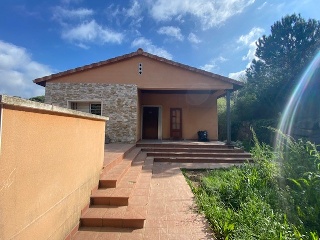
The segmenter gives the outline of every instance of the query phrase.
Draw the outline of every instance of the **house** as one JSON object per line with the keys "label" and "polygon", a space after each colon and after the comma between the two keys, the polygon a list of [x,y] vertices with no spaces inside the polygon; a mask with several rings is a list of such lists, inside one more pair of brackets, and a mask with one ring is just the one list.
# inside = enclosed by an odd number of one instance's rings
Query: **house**
{"label": "house", "polygon": [[[206,129],[210,140],[218,140],[218,132],[217,99],[222,96],[227,95],[227,99],[230,100],[230,92],[238,89],[243,86],[241,82],[176,62],[145,52],[140,48],[135,52],[107,60],[36,79],[33,81],[37,84],[45,87],[45,102],[50,104],[109,117],[107,133],[112,142],[129,142],[134,143],[143,139],[172,139],[181,140],[185,139],[192,140],[198,138],[197,131]],[[227,103],[230,111],[230,101]]]}

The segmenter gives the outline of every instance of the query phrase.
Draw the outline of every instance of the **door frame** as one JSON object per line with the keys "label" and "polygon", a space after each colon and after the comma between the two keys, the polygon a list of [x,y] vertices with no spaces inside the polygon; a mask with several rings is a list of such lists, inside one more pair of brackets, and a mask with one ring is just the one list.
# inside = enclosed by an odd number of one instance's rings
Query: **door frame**
{"label": "door frame", "polygon": [[[173,136],[173,132],[179,132],[180,135],[178,139],[176,140],[182,140],[183,138],[183,131],[181,130],[183,130],[182,126],[183,128],[182,113],[183,115],[182,110],[181,106],[180,108],[178,107],[177,107],[173,107],[175,108],[170,108],[170,139],[176,139]],[[180,114],[180,122],[179,131],[177,130],[172,129],[172,111],[174,110],[179,110]]]}
{"label": "door frame", "polygon": [[142,105],[141,108],[141,112],[140,119],[141,117],[140,125],[141,123],[140,132],[140,139],[144,140],[143,139],[143,118],[144,108],[147,107],[157,107],[159,109],[158,118],[158,140],[162,140],[162,106],[160,105]]}

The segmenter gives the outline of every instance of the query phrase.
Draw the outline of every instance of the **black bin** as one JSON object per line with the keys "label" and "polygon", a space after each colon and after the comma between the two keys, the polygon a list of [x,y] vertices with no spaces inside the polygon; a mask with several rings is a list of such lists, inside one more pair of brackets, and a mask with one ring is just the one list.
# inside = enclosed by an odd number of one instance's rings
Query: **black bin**
{"label": "black bin", "polygon": [[198,141],[203,142],[208,142],[208,133],[205,129],[204,131],[198,131]]}

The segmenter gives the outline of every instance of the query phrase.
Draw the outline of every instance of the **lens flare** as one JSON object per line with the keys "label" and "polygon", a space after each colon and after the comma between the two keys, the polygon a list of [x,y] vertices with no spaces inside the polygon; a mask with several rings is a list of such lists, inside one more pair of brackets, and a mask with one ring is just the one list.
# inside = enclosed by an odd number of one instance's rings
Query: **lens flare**
{"label": "lens flare", "polygon": [[292,130],[296,117],[299,112],[298,110],[300,106],[302,100],[306,92],[307,87],[310,86],[311,81],[314,79],[313,77],[320,65],[320,50],[311,63],[305,71],[300,80],[298,84],[293,91],[284,111],[279,124],[277,128],[281,131],[277,133],[276,138],[275,147],[277,148],[282,145],[284,139],[282,133],[291,136],[292,134]]}

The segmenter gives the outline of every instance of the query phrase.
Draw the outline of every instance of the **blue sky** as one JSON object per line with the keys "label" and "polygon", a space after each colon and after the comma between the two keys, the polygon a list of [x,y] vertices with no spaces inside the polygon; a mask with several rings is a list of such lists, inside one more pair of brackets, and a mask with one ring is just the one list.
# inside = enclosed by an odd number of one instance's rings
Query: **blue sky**
{"label": "blue sky", "polygon": [[320,20],[320,0],[164,0],[140,0],[114,1],[66,0],[54,1],[24,0],[1,0],[0,7],[0,94],[25,97],[30,97],[44,94],[44,88],[36,85],[31,81],[35,78],[104,60],[135,51],[140,47],[146,51],[178,62],[233,78],[238,79],[254,57],[255,47],[255,41],[264,34],[270,34],[270,28],[273,23],[288,14],[299,13],[306,19],[312,18]]}

